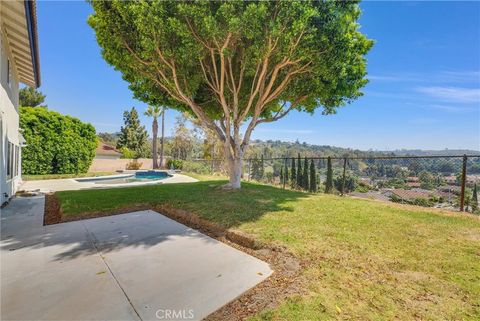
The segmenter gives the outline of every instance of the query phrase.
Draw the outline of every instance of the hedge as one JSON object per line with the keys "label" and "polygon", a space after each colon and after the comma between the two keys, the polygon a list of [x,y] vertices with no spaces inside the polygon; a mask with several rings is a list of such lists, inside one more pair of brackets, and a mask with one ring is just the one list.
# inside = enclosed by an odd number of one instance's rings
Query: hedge
{"label": "hedge", "polygon": [[95,155],[95,151],[97,146],[97,139],[95,129],[91,124],[83,123],[79,119],[61,114],[41,107],[20,107],[20,126],[23,131],[22,133],[25,138],[27,146],[22,148],[22,174],[63,174],[86,173],[90,166]]}

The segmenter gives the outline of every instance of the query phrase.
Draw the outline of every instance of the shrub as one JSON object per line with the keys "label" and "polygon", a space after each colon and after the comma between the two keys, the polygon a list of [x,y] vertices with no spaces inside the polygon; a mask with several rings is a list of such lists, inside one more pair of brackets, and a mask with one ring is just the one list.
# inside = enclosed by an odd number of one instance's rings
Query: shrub
{"label": "shrub", "polygon": [[[357,182],[357,178],[348,174],[347,174],[345,178],[345,188],[344,193],[349,193],[355,190],[358,184]],[[336,176],[333,181],[335,189],[336,189],[341,192],[343,187],[343,175],[339,175],[341,176]]]}
{"label": "shrub", "polygon": [[25,174],[63,174],[86,173],[90,166],[94,157],[97,144],[97,139],[95,129],[91,124],[83,123],[79,119],[52,111],[45,108],[20,107],[20,126],[23,131],[27,146],[22,149],[22,172]]}
{"label": "shrub", "polygon": [[363,193],[367,193],[371,189],[369,185],[362,182],[359,182],[357,186],[355,187],[355,191],[358,192]]}
{"label": "shrub", "polygon": [[118,150],[122,153],[122,157],[120,158],[128,159],[132,159],[136,158],[136,153],[128,148],[127,147],[123,147]]}
{"label": "shrub", "polygon": [[212,172],[211,163],[207,162],[184,161],[183,161],[182,164],[182,170],[187,172],[191,172],[201,174],[209,174]]}
{"label": "shrub", "polygon": [[139,170],[141,168],[142,164],[143,163],[138,162],[136,159],[132,160],[131,162],[127,163],[126,168],[128,170]]}
{"label": "shrub", "polygon": [[185,162],[179,159],[169,159],[167,162],[167,168],[170,169],[173,167],[173,169],[177,169],[182,170],[183,168],[183,163]]}

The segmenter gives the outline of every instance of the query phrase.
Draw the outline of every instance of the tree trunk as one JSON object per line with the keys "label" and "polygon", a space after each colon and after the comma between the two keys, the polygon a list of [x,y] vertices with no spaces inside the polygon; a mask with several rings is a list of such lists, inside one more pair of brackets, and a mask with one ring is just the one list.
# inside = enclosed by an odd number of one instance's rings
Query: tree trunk
{"label": "tree trunk", "polygon": [[[229,183],[224,186],[224,188],[229,189],[241,189],[241,180],[243,168],[243,162],[244,148],[242,148],[239,140],[237,137],[237,141],[231,142],[225,142],[225,159],[227,160],[228,164]],[[230,147],[232,143],[233,147]]]}
{"label": "tree trunk", "polygon": [[160,153],[160,167],[164,167],[165,166],[164,161],[164,131],[165,113],[165,109],[163,109],[162,114],[161,134],[161,138]]}
{"label": "tree trunk", "polygon": [[228,161],[229,171],[229,183],[224,187],[231,189],[240,189],[241,187],[241,180],[243,165],[243,159],[238,157],[233,158],[232,156]]}
{"label": "tree trunk", "polygon": [[152,153],[153,165],[153,169],[157,169],[158,168],[157,157],[157,147],[158,127],[158,123],[156,118],[154,118],[152,125],[152,132],[153,136],[152,149],[153,149]]}

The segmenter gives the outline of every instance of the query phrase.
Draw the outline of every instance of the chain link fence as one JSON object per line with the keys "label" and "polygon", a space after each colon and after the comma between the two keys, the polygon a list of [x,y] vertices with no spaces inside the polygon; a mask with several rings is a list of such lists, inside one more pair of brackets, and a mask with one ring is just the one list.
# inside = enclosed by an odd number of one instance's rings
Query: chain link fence
{"label": "chain link fence", "polygon": [[[346,157],[319,157],[305,158],[300,155],[294,158],[272,158],[254,157],[244,161],[243,179],[247,181],[255,181],[288,189],[303,190],[316,193],[329,193],[430,207],[444,208],[451,210],[474,212],[479,213],[478,196],[477,190],[480,186],[480,155],[440,156]],[[183,170],[194,172],[227,174],[226,164],[220,160],[195,160]]]}

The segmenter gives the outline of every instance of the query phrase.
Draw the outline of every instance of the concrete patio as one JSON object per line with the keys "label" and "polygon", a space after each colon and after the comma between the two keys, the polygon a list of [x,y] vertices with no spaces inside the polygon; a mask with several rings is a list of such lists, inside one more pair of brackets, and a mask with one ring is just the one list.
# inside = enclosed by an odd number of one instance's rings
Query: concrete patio
{"label": "concrete patio", "polygon": [[26,198],[16,198],[5,208],[1,210],[1,320],[197,320],[202,319],[265,279],[272,273],[268,264],[152,211],[144,211],[42,227],[44,197]]}

